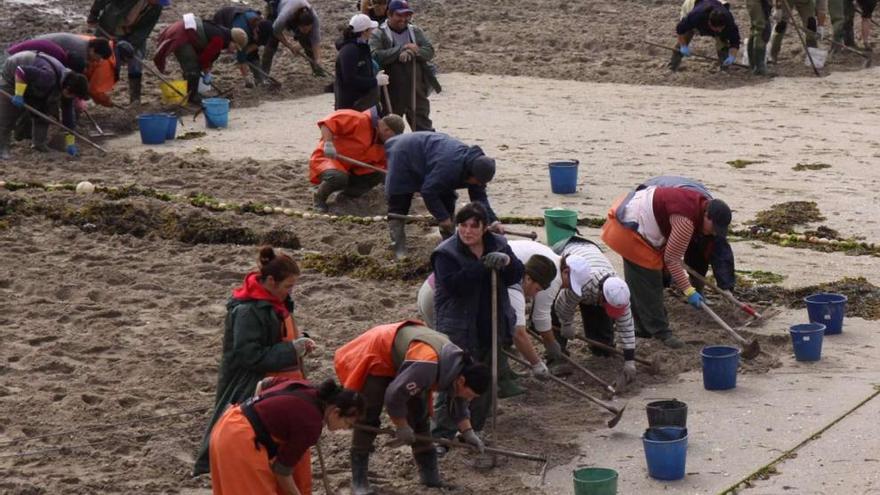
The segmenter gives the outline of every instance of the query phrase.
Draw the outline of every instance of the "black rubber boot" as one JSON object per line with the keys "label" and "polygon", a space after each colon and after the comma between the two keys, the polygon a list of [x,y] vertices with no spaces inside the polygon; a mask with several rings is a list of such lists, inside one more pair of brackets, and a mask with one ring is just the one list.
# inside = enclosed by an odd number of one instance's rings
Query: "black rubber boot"
{"label": "black rubber boot", "polygon": [[9,130],[4,132],[0,133],[0,160],[6,160],[10,158],[9,145],[10,147],[10,138],[11,136]]}
{"label": "black rubber boot", "polygon": [[334,185],[327,181],[322,181],[314,195],[314,208],[321,213],[329,213],[329,207],[327,203],[327,200],[331,194],[335,191]]}
{"label": "black rubber boot", "polygon": [[442,487],[443,485],[440,475],[437,454],[432,448],[428,450],[414,455],[415,460],[418,466],[420,482],[427,487]]}
{"label": "black rubber boot", "polygon": [[351,452],[351,469],[352,473],[351,486],[352,495],[375,495],[375,491],[370,487],[368,477],[369,453],[359,453]]}
{"label": "black rubber boot", "polygon": [[142,85],[142,77],[129,77],[128,81],[129,87],[130,104],[140,105],[141,101]]}
{"label": "black rubber boot", "polygon": [[388,221],[392,245],[396,259],[400,260],[406,257],[406,244],[405,221],[401,219],[392,219]]}
{"label": "black rubber boot", "polygon": [[202,100],[199,91],[199,87],[200,75],[195,76],[187,77],[187,88],[189,95],[189,102],[200,106]]}
{"label": "black rubber boot", "polygon": [[762,48],[754,50],[754,55],[756,58],[754,67],[753,72],[755,75],[764,76],[770,75],[767,66],[765,58],[766,54],[766,48]]}
{"label": "black rubber boot", "polygon": [[754,45],[754,37],[749,37],[747,44],[747,52],[749,64],[749,69],[754,72],[756,68],[756,63]]}

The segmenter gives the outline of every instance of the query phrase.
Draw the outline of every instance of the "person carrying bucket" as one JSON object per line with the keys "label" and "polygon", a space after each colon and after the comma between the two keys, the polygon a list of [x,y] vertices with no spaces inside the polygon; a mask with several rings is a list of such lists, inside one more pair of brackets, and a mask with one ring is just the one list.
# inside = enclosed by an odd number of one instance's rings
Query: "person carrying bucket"
{"label": "person carrying bucket", "polygon": [[[475,360],[490,365],[492,360],[493,331],[497,332],[497,341],[500,347],[508,347],[512,344],[516,320],[507,289],[522,282],[525,272],[524,265],[514,254],[504,236],[488,231],[488,211],[481,203],[473,202],[462,207],[455,215],[456,232],[436,247],[430,258],[435,280],[434,308],[436,330],[448,336],[453,343],[473,356]],[[437,398],[435,436],[450,438],[456,431],[454,418],[450,417],[445,407],[449,397],[441,393]],[[490,412],[491,394],[487,394],[470,403],[471,420],[475,431],[482,431]],[[497,328],[493,328],[493,300],[497,301]],[[493,278],[497,271],[497,291],[493,291]]]}
{"label": "person carrying bucket", "polygon": [[386,140],[404,131],[404,123],[401,117],[394,115],[389,115],[380,119],[375,108],[364,111],[340,110],[334,112],[318,122],[321,138],[311,156],[309,163],[309,178],[311,183],[319,185],[314,197],[314,206],[316,210],[325,213],[329,211],[327,200],[332,193],[338,191],[350,197],[357,197],[366,193],[385,179],[385,173],[356,166],[340,159],[339,155],[372,165],[383,170],[387,169],[385,149],[383,145]]}
{"label": "person carrying bucket", "polygon": [[[236,64],[245,83],[246,89],[266,83],[265,76],[259,68],[259,47],[267,44],[272,36],[272,23],[262,17],[260,12],[251,8],[243,6],[227,6],[217,10],[213,17],[213,23],[228,29],[239,28],[243,30],[247,36],[248,41],[246,46],[236,52]],[[252,75],[253,80],[248,78],[249,70]]]}
{"label": "person carrying bucket", "polygon": [[214,495],[304,495],[303,491],[297,488],[291,475],[293,468],[307,455],[309,448],[317,444],[324,426],[332,431],[350,429],[366,408],[363,396],[355,391],[343,389],[334,380],[329,379],[316,386],[305,380],[293,380],[274,377],[261,381],[255,396],[228,408],[212,430],[210,444],[211,482]]}
{"label": "person carrying bucket", "polygon": [[682,348],[684,344],[670,329],[663,298],[665,278],[669,274],[675,287],[681,291],[694,308],[700,309],[703,302],[701,282],[690,279],[682,264],[682,260],[701,275],[705,275],[710,264],[718,286],[725,291],[734,287],[734,256],[726,237],[732,214],[728,205],[722,200],[713,198],[704,185],[690,179],[674,176],[662,176],[650,179],[612,205],[602,229],[601,240],[624,259],[624,276],[632,297],[632,306],[637,336],[657,338],[671,348]]}
{"label": "person carrying bucket", "polygon": [[[227,304],[222,353],[213,413],[200,447],[192,474],[199,475],[209,472],[209,450],[212,428],[230,404],[240,404],[254,394],[258,383],[264,378],[274,376],[291,379],[302,379],[300,359],[316,348],[315,342],[298,329],[292,314],[294,305],[290,293],[300,276],[299,265],[289,256],[266,245],[259,251],[259,269],[247,274],[242,285],[234,290]],[[307,451],[293,467],[293,478],[301,494],[308,495],[312,492],[311,458]]]}
{"label": "person carrying bucket", "polygon": [[[579,308],[585,337],[614,346],[614,334],[616,329],[617,340],[623,349],[624,363],[615,383],[615,388],[619,393],[630,386],[636,379],[635,352],[636,340],[628,285],[619,277],[608,259],[602,252],[598,245],[588,239],[575,235],[554,245],[553,250],[561,257],[562,288],[555,302],[554,309],[559,322],[559,331],[563,347],[571,339],[575,337],[574,320],[575,311]],[[598,356],[607,356],[609,352],[590,346],[591,353]]]}
{"label": "person carrying bucket", "polygon": [[[60,109],[63,125],[72,129],[76,124],[76,116],[74,106],[74,98],[88,100],[88,83],[85,75],[71,71],[55,58],[43,53],[32,51],[22,51],[6,59],[0,75],[0,88],[10,96],[0,95],[0,160],[9,159],[9,148],[12,131],[18,120],[26,110],[25,104],[56,119]],[[48,122],[34,115],[31,119],[31,134],[32,148],[37,151],[48,152]],[[78,156],[78,151],[74,135],[67,133],[65,137],[66,152],[71,156]]]}
{"label": "person carrying bucket", "polygon": [[[481,203],[488,215],[489,229],[496,233],[503,233],[503,227],[489,204],[486,187],[495,175],[495,160],[485,155],[480,146],[469,146],[447,134],[425,131],[393,136],[385,142],[385,146],[389,168],[385,183],[385,191],[389,214],[408,215],[414,193],[420,193],[426,207],[439,224],[440,235],[446,240],[454,233],[453,220],[458,189],[467,188],[470,201]],[[406,256],[405,220],[391,218],[388,223],[395,256],[399,259]]]}
{"label": "person carrying bucket", "polygon": [[[347,388],[359,391],[364,395],[366,403],[365,414],[357,423],[379,428],[381,411],[385,408],[395,429],[396,443],[410,445],[418,468],[421,484],[430,487],[442,487],[436,452],[431,444],[416,440],[415,435],[429,435],[433,391],[442,391],[450,399],[447,404],[449,414],[455,421],[462,440],[481,449],[485,448],[482,441],[475,433],[469,420],[468,402],[485,393],[490,386],[490,372],[485,365],[473,362],[469,356],[446,336],[427,327],[420,321],[409,320],[371,328],[337,350],[334,357],[334,366],[340,382]],[[368,480],[369,455],[373,452],[376,433],[356,429],[352,438],[351,451],[352,495],[374,494]]]}
{"label": "person carrying bucket", "polygon": [[[94,0],[87,17],[87,23],[90,29],[94,29],[97,36],[109,37],[116,41],[115,47],[117,63],[114,74],[114,80],[119,80],[121,64],[127,65],[129,98],[131,104],[140,104],[142,88],[142,60],[146,53],[147,40],[158,21],[164,8],[170,7],[172,0]],[[134,56],[129,58],[119,51],[123,47],[122,41],[128,42],[134,51]]]}
{"label": "person carrying bucket", "polygon": [[[524,274],[520,283],[508,287],[508,296],[516,318],[513,340],[513,344],[531,366],[533,375],[540,380],[549,380],[549,370],[547,364],[539,356],[528,334],[527,328],[532,328],[538,333],[551,361],[562,359],[562,349],[552,331],[552,306],[562,284],[558,271],[560,258],[547,246],[538,242],[529,240],[507,241],[512,251],[517,258],[524,261]],[[418,293],[417,300],[420,316],[432,327],[434,323],[434,302],[436,281],[433,272],[423,283]],[[499,398],[511,397],[525,392],[514,383],[515,373],[505,373],[499,380]],[[526,312],[527,302],[531,302],[531,313]]]}
{"label": "person carrying bucket", "polygon": [[233,53],[236,49],[243,50],[247,46],[248,40],[247,34],[240,28],[227,29],[211,21],[203,20],[192,14],[184,14],[183,19],[169,25],[160,34],[157,42],[158,48],[153,60],[160,72],[166,73],[166,61],[169,54],[174,53],[180,65],[188,85],[189,101],[197,104],[202,101],[198,91],[199,80],[209,87],[213,80],[212,70],[213,64],[224,50]]}

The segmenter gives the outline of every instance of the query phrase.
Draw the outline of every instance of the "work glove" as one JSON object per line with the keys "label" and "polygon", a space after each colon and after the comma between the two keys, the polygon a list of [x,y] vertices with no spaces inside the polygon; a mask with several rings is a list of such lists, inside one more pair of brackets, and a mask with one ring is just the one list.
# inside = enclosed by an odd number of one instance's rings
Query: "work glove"
{"label": "work glove", "polygon": [[575,333],[574,325],[569,324],[567,325],[562,325],[559,330],[561,335],[567,339],[574,339],[576,334]]}
{"label": "work glove", "polygon": [[298,356],[305,356],[316,348],[316,343],[311,338],[305,337],[301,337],[294,340],[293,346]]}
{"label": "work glove", "polygon": [[545,347],[548,357],[552,360],[561,360],[563,355],[560,343],[554,339],[551,344],[546,344]]}
{"label": "work glove", "polygon": [[485,446],[483,442],[480,438],[474,431],[472,428],[460,433],[461,438],[464,442],[473,446],[477,447],[481,454],[485,452]]}
{"label": "work glove", "polygon": [[377,74],[376,77],[377,85],[380,87],[387,86],[389,83],[389,77],[385,72],[384,70],[380,70]]}
{"label": "work glove", "polygon": [[411,61],[413,57],[413,55],[411,51],[407,50],[402,50],[399,56],[399,61],[403,63],[407,63]]}
{"label": "work glove", "polygon": [[71,144],[66,146],[66,151],[69,156],[74,157],[78,156],[79,154],[78,148],[76,144]]}
{"label": "work glove", "polygon": [[694,308],[699,309],[704,302],[703,296],[692,287],[690,287],[685,291],[685,295],[687,298],[687,302],[693,306]]}
{"label": "work glove", "polygon": [[408,425],[396,427],[394,444],[398,446],[403,445],[413,445],[416,441],[415,434],[412,428]]}
{"label": "work glove", "polygon": [[337,158],[337,152],[334,143],[330,141],[325,141],[324,145],[323,150],[324,155],[329,158]]}
{"label": "work glove", "polygon": [[550,379],[550,373],[549,369],[546,364],[542,361],[538,361],[536,364],[532,365],[532,372],[534,377],[542,381],[546,381]]}
{"label": "work glove", "polygon": [[207,72],[202,75],[202,81],[205,85],[209,85],[210,86],[212,84],[213,78],[212,74],[209,72]]}
{"label": "work glove", "polygon": [[497,252],[490,252],[482,257],[482,261],[485,267],[491,270],[499,270],[507,266],[510,261],[508,254]]}
{"label": "work glove", "polygon": [[732,65],[735,61],[736,59],[734,55],[728,55],[722,63],[723,66],[728,66]]}
{"label": "work glove", "polygon": [[691,56],[691,51],[688,45],[680,45],[679,50],[680,54],[685,57]]}
{"label": "work glove", "polygon": [[83,112],[87,110],[87,101],[79,98],[74,98],[74,106],[77,112]]}
{"label": "work glove", "polygon": [[23,108],[24,104],[25,104],[24,97],[21,95],[14,95],[11,100],[12,104],[18,108]]}
{"label": "work glove", "polygon": [[617,392],[623,392],[636,380],[636,368],[634,360],[627,360],[617,377],[614,387]]}

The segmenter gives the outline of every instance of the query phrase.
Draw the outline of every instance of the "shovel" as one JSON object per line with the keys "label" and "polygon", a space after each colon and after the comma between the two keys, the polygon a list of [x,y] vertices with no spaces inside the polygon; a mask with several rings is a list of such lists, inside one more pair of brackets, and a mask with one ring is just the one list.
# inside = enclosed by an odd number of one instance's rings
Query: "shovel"
{"label": "shovel", "polygon": [[[612,405],[589,394],[570,384],[564,380],[551,374],[549,378],[553,381],[559,384],[586,399],[614,414],[612,418],[608,420],[607,425],[610,429],[618,424],[626,407],[626,404],[619,409]],[[529,365],[526,361],[506,351],[502,351],[509,358],[513,361],[525,366]]]}
{"label": "shovel", "polygon": [[744,359],[752,359],[758,356],[761,351],[760,346],[757,340],[749,341],[740,335],[726,323],[706,304],[701,304],[700,307],[708,314],[725,330],[738,342],[743,346],[742,355]]}
{"label": "shovel", "polygon": [[[616,393],[615,388],[609,383],[585,367],[575,361],[569,356],[563,353],[561,358],[599,384],[602,385],[606,393],[610,395],[605,398],[612,398]],[[530,329],[527,331],[534,337],[540,340],[540,336],[534,330]]]}
{"label": "shovel", "polygon": [[91,115],[87,110],[83,109],[83,112],[86,116],[91,122],[94,126],[98,133],[99,134],[90,134],[90,137],[94,138],[103,137],[109,137],[115,135],[114,133],[107,133],[103,131],[103,130],[97,122]]}
{"label": "shovel", "polygon": [[[623,356],[623,352],[615,347],[603,343],[595,340],[580,336],[577,336],[576,338],[592,346],[618,355]],[[659,366],[656,362],[639,357],[635,357],[636,362],[645,366],[648,368],[648,372],[653,375],[660,372]]]}
{"label": "shovel", "polygon": [[[386,216],[392,219],[398,219],[413,222],[426,222],[432,225],[436,225],[437,223],[435,219],[416,216],[393,213],[387,213]],[[536,240],[538,236],[536,232],[526,232],[512,231],[506,228],[504,230],[504,235],[527,238],[532,240]],[[337,158],[342,158],[343,161],[351,160],[351,163],[358,166],[365,166],[360,162],[344,157],[340,157],[337,153]],[[367,165],[368,169],[373,166]],[[375,169],[384,172],[382,169]]]}
{"label": "shovel", "polygon": [[[701,54],[691,53],[690,57],[692,57],[699,60],[717,63],[717,58],[709,57]],[[651,46],[664,49],[675,52],[680,51],[674,48],[652,42],[647,40],[643,40],[643,42]],[[732,66],[744,68],[749,69],[748,66],[740,63],[734,62]]]}
{"label": "shovel", "polygon": [[730,292],[722,289],[695,270],[682,262],[683,267],[689,274],[725,297],[731,303],[754,318],[746,325],[750,325],[754,323],[762,323],[767,319],[767,315],[763,315],[756,310],[750,305],[740,301]]}

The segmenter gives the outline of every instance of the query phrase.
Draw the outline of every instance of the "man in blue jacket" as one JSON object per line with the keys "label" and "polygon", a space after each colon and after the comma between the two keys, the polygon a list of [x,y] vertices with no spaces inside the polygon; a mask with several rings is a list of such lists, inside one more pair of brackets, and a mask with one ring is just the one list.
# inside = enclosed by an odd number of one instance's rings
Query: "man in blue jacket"
{"label": "man in blue jacket", "polygon": [[[428,210],[438,222],[440,232],[444,239],[450,237],[454,230],[452,219],[455,210],[456,190],[467,188],[470,202],[479,202],[486,208],[490,222],[489,227],[493,232],[503,233],[503,229],[490,205],[486,191],[486,185],[495,175],[495,160],[486,156],[479,146],[469,146],[446,134],[424,131],[394,136],[385,143],[388,165],[388,173],[386,177],[385,190],[389,214],[408,215],[414,193],[420,193]],[[389,227],[396,257],[400,259],[406,255],[405,222],[401,219],[389,219]]]}
{"label": "man in blue jacket", "polygon": [[677,38],[676,52],[672,56],[669,66],[672,71],[677,70],[683,57],[690,56],[691,52],[689,44],[694,35],[698,33],[703,36],[709,36],[714,38],[719,61],[722,67],[730,66],[735,62],[737,53],[741,44],[741,40],[738,27],[730,9],[717,0],[697,0],[692,10],[686,16],[681,19],[676,28]]}

